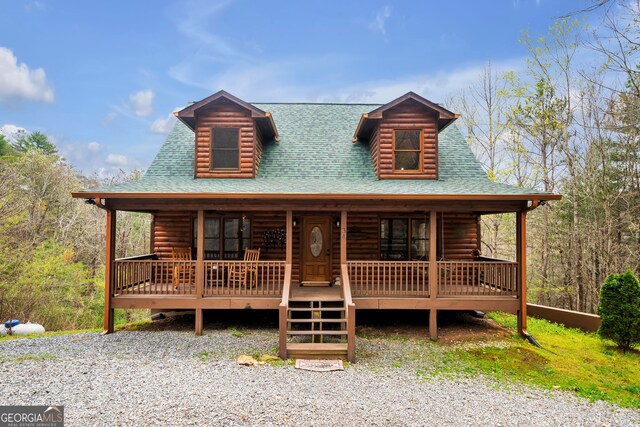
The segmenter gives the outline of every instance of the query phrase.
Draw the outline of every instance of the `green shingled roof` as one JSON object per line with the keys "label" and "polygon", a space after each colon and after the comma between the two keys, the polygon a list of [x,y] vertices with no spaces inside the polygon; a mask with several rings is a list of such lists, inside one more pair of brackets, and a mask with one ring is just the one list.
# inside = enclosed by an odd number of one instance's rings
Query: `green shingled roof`
{"label": "green shingled roof", "polygon": [[439,134],[439,180],[378,180],[374,172],[368,145],[361,142],[353,143],[352,138],[361,115],[375,109],[379,105],[363,104],[275,104],[252,104],[272,114],[280,135],[279,143],[266,142],[258,174],[255,179],[194,178],[194,132],[179,121],[170,133],[144,177],[140,180],[87,191],[93,193],[219,193],[328,194],[392,195],[446,194],[497,195],[543,194],[538,191],[491,182],[475,158],[457,127],[453,124]]}

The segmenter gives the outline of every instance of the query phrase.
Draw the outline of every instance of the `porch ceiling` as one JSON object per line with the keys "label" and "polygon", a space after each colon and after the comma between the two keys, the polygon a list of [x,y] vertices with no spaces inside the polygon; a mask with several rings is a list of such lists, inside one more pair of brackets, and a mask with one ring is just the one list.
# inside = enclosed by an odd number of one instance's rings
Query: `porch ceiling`
{"label": "porch ceiling", "polygon": [[170,211],[196,211],[201,209],[207,211],[264,211],[333,212],[345,210],[355,212],[424,212],[428,211],[449,212],[499,213],[520,211],[528,206],[528,200],[520,198],[482,196],[465,199],[456,198],[436,199],[425,196],[420,198],[416,197],[410,198],[392,197],[360,198],[356,196],[338,197],[334,195],[316,196],[311,199],[306,197],[242,198],[232,197],[224,198],[202,197],[179,198],[175,197],[168,198],[159,196],[152,198],[108,198],[103,201],[108,208],[117,210],[147,212]]}

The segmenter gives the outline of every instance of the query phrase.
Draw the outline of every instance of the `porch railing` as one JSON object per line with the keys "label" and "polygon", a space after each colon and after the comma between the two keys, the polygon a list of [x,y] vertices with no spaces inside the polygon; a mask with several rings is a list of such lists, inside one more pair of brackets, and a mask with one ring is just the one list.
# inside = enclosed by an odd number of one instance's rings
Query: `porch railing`
{"label": "porch railing", "polygon": [[196,261],[157,260],[152,254],[146,256],[118,259],[114,261],[115,272],[114,277],[114,294],[128,295],[147,294],[172,295],[195,295],[195,275]]}
{"label": "porch railing", "polygon": [[486,296],[517,296],[517,270],[518,266],[516,262],[497,260],[481,260],[479,261],[438,261],[438,296],[469,296],[473,295]]}
{"label": "porch railing", "polygon": [[255,296],[281,296],[285,277],[285,261],[260,261],[256,262],[234,261],[204,261],[205,276],[204,295]]}
{"label": "porch railing", "polygon": [[[432,288],[436,290],[436,296],[441,297],[470,296],[517,296],[517,263],[515,262],[484,258],[479,260],[437,261],[437,286]],[[378,296],[406,296],[429,297],[429,262],[423,261],[348,261],[347,266],[353,297]]]}
{"label": "porch railing", "polygon": [[[146,255],[137,257],[118,259],[114,261],[114,278],[113,295],[196,295],[196,261],[157,260],[154,255]],[[249,263],[242,261],[204,261],[204,296],[242,296],[281,295],[284,281],[285,261],[262,261]]]}
{"label": "porch railing", "polygon": [[429,262],[417,261],[347,261],[347,268],[353,296],[412,296],[429,297],[428,279],[429,275]]}

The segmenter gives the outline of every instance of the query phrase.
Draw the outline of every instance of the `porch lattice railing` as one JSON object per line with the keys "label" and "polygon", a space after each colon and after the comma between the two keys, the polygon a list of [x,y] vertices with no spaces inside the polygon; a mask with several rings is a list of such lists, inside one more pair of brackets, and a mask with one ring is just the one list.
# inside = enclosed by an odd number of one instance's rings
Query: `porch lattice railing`
{"label": "porch lattice railing", "polygon": [[281,296],[285,277],[285,261],[260,261],[256,262],[234,261],[204,261],[205,276],[204,295],[255,296]]}
{"label": "porch lattice railing", "polygon": [[[114,260],[114,274],[113,295],[196,295],[196,275],[197,261],[156,260],[153,254],[136,257]],[[285,261],[261,261],[248,263],[244,261],[203,261],[204,269],[204,281],[203,296],[281,296],[284,279],[285,267]]]}
{"label": "porch lattice railing", "polygon": [[[513,262],[486,258],[478,260],[437,261],[437,286],[430,288],[435,290],[438,297],[472,296],[517,296],[517,263]],[[430,297],[429,276],[430,263],[426,261],[348,261],[347,265],[352,291],[354,297],[372,296],[404,296]]]}
{"label": "porch lattice railing", "polygon": [[348,261],[347,266],[353,297],[364,296],[412,296],[429,297],[428,279],[429,271],[429,262],[417,261]]}
{"label": "porch lattice railing", "polygon": [[438,296],[513,296],[517,296],[517,270],[518,266],[516,262],[493,260],[482,260],[480,261],[438,261]]}

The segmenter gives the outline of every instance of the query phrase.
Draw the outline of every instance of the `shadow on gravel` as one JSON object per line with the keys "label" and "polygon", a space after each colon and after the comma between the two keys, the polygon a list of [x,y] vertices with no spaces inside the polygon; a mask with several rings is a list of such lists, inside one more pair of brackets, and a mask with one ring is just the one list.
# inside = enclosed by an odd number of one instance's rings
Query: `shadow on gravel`
{"label": "shadow on gravel", "polygon": [[[376,337],[391,336],[408,338],[428,338],[428,310],[357,310],[357,335],[361,336]],[[492,320],[485,318],[477,318],[467,312],[449,311],[438,312],[438,325],[439,341],[445,343],[452,343],[469,340],[501,339],[510,336],[512,332],[501,327]],[[268,330],[269,329],[278,330],[278,310],[204,310],[204,327],[205,331],[227,330],[231,328]],[[194,329],[195,317],[192,311],[170,313],[166,318],[144,325],[144,330],[178,330],[185,331]]]}

